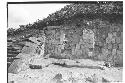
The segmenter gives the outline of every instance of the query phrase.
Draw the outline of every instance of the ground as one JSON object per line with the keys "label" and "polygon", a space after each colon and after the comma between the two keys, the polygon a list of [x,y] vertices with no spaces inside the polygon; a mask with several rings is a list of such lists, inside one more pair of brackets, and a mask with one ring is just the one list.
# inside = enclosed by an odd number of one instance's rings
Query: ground
{"label": "ground", "polygon": [[[26,70],[20,71],[20,72],[16,74],[8,73],[8,82],[11,83],[96,83],[115,82],[122,82],[122,67],[117,68],[115,67],[108,68],[108,67],[103,66],[104,62],[102,61],[94,61],[87,59],[78,59],[74,60],[62,59],[62,60],[50,58],[48,59],[38,58],[31,61],[30,64],[36,65],[40,65],[43,67],[39,69],[35,69],[27,68]],[[55,64],[52,63],[58,63],[62,64],[64,63],[68,66],[63,66]]]}

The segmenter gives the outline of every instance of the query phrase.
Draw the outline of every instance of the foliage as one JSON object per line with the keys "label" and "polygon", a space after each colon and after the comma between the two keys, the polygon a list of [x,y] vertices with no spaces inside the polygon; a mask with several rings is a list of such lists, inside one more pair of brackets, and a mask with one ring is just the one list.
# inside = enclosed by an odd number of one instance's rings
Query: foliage
{"label": "foliage", "polygon": [[[78,17],[81,18],[81,17],[85,19],[93,19],[100,18],[109,20],[110,19],[112,21],[117,21],[119,19],[123,19],[118,17],[120,16],[121,18],[123,14],[123,3],[119,1],[120,2],[85,2],[75,3],[71,3],[71,4],[66,6],[60,10],[55,12],[55,13],[50,14],[48,17],[43,19],[44,20],[39,20],[39,19],[35,22],[32,24],[28,24],[14,31],[14,34],[18,34],[24,30],[31,29],[42,29],[47,26],[57,26],[62,25],[66,23],[68,24],[67,22],[69,21],[71,24],[71,21]],[[11,32],[8,32],[8,36],[10,33]]]}

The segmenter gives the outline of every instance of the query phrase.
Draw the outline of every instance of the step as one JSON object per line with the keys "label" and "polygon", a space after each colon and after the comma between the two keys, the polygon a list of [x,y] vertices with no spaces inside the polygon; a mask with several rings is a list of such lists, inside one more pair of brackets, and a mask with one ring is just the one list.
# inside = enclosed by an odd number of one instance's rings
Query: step
{"label": "step", "polygon": [[7,54],[7,57],[15,57],[19,54]]}
{"label": "step", "polygon": [[20,52],[19,51],[21,50],[14,50],[16,51],[8,50],[7,49],[7,53],[12,54],[19,54]]}
{"label": "step", "polygon": [[19,58],[11,57],[7,57],[7,62],[12,62],[17,59],[21,59]]}

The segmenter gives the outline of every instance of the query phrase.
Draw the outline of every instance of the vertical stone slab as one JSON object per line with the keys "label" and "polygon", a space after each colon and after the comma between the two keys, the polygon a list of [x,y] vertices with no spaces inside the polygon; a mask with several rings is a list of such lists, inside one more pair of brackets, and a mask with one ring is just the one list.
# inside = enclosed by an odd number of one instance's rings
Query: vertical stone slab
{"label": "vertical stone slab", "polygon": [[88,41],[85,43],[89,45],[87,46],[94,48],[95,40],[94,36],[94,32],[92,30],[88,29],[84,29],[83,32],[83,40],[84,40]]}

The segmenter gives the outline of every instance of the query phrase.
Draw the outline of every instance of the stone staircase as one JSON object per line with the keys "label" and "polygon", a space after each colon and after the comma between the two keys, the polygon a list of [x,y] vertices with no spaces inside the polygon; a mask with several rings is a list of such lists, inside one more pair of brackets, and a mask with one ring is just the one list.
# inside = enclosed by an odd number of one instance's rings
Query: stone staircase
{"label": "stone staircase", "polygon": [[7,40],[7,66],[9,67],[14,60],[19,58],[14,58],[21,52],[22,46],[16,44],[15,41],[11,40]]}

